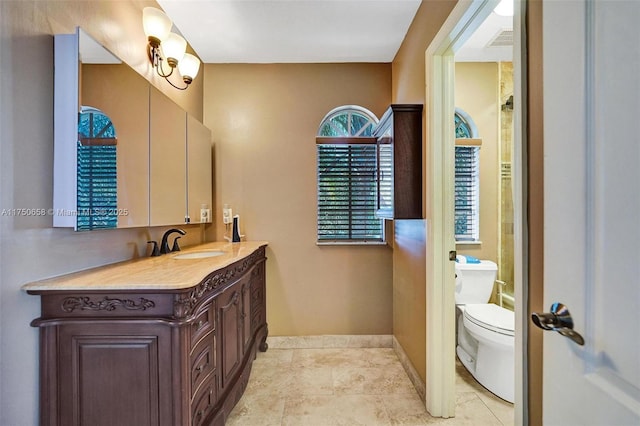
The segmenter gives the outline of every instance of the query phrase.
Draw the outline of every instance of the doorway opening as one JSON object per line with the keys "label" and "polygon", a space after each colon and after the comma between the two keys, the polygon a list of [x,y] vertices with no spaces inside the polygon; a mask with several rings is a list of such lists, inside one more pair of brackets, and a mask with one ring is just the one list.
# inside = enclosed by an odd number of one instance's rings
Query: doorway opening
{"label": "doorway opening", "polygon": [[[427,121],[429,145],[427,183],[429,203],[432,207],[432,222],[427,251],[433,254],[427,258],[427,366],[426,399],[427,408],[433,416],[451,417],[455,415],[455,372],[456,354],[455,273],[452,255],[459,251],[475,258],[489,258],[499,265],[498,281],[505,282],[505,286],[498,285],[491,301],[515,311],[514,416],[518,425],[526,418],[525,353],[526,331],[524,313],[526,286],[522,271],[524,238],[522,222],[524,207],[523,197],[522,102],[523,71],[520,2],[516,6],[510,29],[495,23],[494,9],[500,1],[478,0],[458,3],[426,52],[427,96]],[[457,245],[455,237],[455,156],[456,136],[453,124],[456,107],[463,107],[457,93],[463,88],[457,77],[464,72],[475,75],[474,67],[483,68],[495,76],[493,96],[495,103],[487,130],[482,154],[492,159],[492,168],[486,174],[488,197],[480,197],[480,228],[477,240]],[[482,31],[487,22],[498,28],[489,43],[502,44],[502,52],[509,51],[510,56],[492,59],[490,64],[476,56],[469,50],[474,35]],[[487,108],[474,116],[476,122],[484,120]],[[504,39],[510,34],[512,42]]]}

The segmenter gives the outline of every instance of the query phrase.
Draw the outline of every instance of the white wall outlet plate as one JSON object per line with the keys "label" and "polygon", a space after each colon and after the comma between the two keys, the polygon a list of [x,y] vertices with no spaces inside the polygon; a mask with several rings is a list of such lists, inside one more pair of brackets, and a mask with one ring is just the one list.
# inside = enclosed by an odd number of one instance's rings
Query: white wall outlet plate
{"label": "white wall outlet plate", "polygon": [[200,222],[203,223],[210,222],[210,210],[208,209],[201,209],[200,212]]}
{"label": "white wall outlet plate", "polygon": [[226,224],[231,224],[233,220],[232,219],[232,209],[230,208],[223,208],[223,223]]}

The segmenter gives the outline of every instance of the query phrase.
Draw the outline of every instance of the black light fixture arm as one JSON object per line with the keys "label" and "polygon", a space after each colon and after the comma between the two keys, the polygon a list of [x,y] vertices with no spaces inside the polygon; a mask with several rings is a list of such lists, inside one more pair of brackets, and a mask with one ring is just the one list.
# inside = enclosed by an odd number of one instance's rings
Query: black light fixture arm
{"label": "black light fixture arm", "polygon": [[168,62],[170,66],[170,73],[164,73],[163,63],[163,59],[160,53],[160,44],[159,40],[149,37],[148,52],[148,56],[152,64],[152,66],[156,71],[159,76],[164,78],[171,86],[179,90],[186,90],[191,82],[192,81],[187,81],[186,77],[184,78],[185,82],[185,87],[180,87],[171,82],[168,77],[170,77],[173,73],[176,65],[172,65],[170,61]]}

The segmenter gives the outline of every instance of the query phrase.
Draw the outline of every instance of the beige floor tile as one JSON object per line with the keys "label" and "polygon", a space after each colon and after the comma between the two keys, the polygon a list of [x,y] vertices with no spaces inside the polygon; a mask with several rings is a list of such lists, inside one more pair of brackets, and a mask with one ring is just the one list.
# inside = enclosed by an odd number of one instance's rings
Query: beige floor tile
{"label": "beige floor tile", "polygon": [[412,394],[390,395],[381,398],[390,420],[391,425],[398,426],[416,426],[438,424],[444,419],[430,417],[426,410],[424,403],[419,397],[416,392]]}
{"label": "beige floor tile", "polygon": [[232,425],[239,426],[254,426],[281,425],[285,404],[285,398],[271,395],[254,395],[247,390],[235,407],[228,418],[226,423],[228,426]]}
{"label": "beige floor tile", "polygon": [[467,369],[463,365],[456,357],[456,393],[463,392],[483,392],[487,390],[478,382],[475,379]]}
{"label": "beige floor tile", "polygon": [[316,367],[312,368],[291,368],[288,373],[292,376],[289,383],[288,392],[289,395],[330,395],[334,394],[333,377],[332,373],[333,369],[329,367]]}
{"label": "beige floor tile", "polygon": [[284,368],[282,369],[266,365],[268,366],[253,366],[249,381],[244,396],[262,396],[285,397],[289,395],[289,388],[292,378],[290,372],[291,368]]}
{"label": "beige floor tile", "polygon": [[372,367],[395,366],[401,365],[400,364],[398,357],[394,349],[392,348],[377,348],[373,349],[362,349],[358,351],[358,355],[365,361],[368,366]]}
{"label": "beige floor tile", "polygon": [[283,366],[290,365],[293,357],[294,350],[288,349],[270,349],[265,352],[257,352],[256,358],[254,362],[254,366],[259,365],[279,366]]}
{"label": "beige floor tile", "polygon": [[458,360],[456,364],[456,417],[451,419],[433,418],[427,412],[393,350],[389,348],[270,349],[265,353],[259,353],[254,363],[247,390],[229,417],[227,426],[261,426],[284,425],[322,426],[391,425],[415,426],[424,425],[471,426],[514,425],[513,405],[493,395],[478,383]]}
{"label": "beige floor tile", "polygon": [[515,424],[514,411],[514,405],[500,398],[485,390],[477,395],[489,409],[500,421],[505,426],[511,426]]}
{"label": "beige floor tile", "polygon": [[292,363],[292,367],[366,367],[370,365],[362,349],[332,349],[301,349],[294,352]]}
{"label": "beige floor tile", "polygon": [[489,426],[501,426],[501,422],[497,418],[482,401],[475,392],[458,392],[456,395],[456,412],[454,420],[455,421],[447,422],[457,426],[461,425],[478,426],[476,425]]}
{"label": "beige floor tile", "polygon": [[390,425],[390,420],[379,397],[371,395],[321,395],[319,396],[301,396],[288,398],[286,403],[282,421],[282,425],[291,426],[332,426],[336,425],[345,426],[368,425]]}
{"label": "beige floor tile", "polygon": [[336,393],[343,394],[380,395],[412,394],[416,392],[406,373],[402,367],[398,365],[396,366],[374,367],[361,368],[339,367],[333,369],[333,383]]}

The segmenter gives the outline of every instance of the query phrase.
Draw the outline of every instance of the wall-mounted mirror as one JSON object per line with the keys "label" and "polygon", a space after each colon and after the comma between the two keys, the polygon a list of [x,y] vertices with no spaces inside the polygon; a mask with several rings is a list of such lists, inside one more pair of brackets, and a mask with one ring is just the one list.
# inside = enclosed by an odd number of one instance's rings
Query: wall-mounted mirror
{"label": "wall-mounted mirror", "polygon": [[[101,227],[100,214],[106,214],[104,224],[116,222],[118,228],[147,226],[149,218],[149,84],[145,79],[130,67],[118,59],[79,28],[80,84],[80,100],[82,107],[91,107],[98,108],[109,116],[117,132],[116,158],[117,180],[117,206],[101,208],[100,203],[95,204],[99,208],[88,210],[94,215],[96,223]],[[101,198],[95,197],[94,202]]]}
{"label": "wall-mounted mirror", "polygon": [[55,113],[54,226],[71,227],[77,230],[88,230],[148,226],[149,219],[149,84],[143,77],[97,42],[79,27],[76,34],[55,36]]}
{"label": "wall-mounted mirror", "polygon": [[211,132],[161,92],[150,85],[148,81],[94,40],[79,27],[75,35],[55,35],[54,110],[54,194],[53,223],[55,227],[71,227],[77,230],[88,230],[173,225],[188,223],[206,223],[211,221],[212,187]]}

